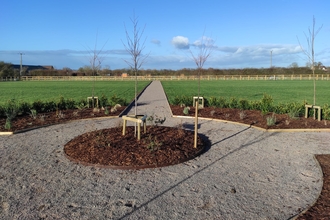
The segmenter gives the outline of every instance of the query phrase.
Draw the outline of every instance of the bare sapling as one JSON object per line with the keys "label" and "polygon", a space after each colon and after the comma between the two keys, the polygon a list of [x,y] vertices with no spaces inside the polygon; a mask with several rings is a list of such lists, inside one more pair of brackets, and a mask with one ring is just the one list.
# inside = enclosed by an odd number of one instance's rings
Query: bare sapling
{"label": "bare sapling", "polygon": [[[297,38],[301,49],[306,56],[310,65],[312,70],[313,80],[313,106],[317,105],[316,104],[316,86],[315,67],[315,46],[314,48],[315,39],[317,35],[320,31],[323,26],[322,24],[315,32],[315,18],[313,15],[313,22],[312,29],[310,28],[308,28],[308,34],[305,33],[304,32],[307,43],[307,47],[305,48],[304,49],[300,42],[298,36]],[[314,120],[315,118],[315,112],[314,110]]]}
{"label": "bare sapling", "polygon": [[202,73],[203,67],[205,63],[210,56],[213,48],[214,42],[214,41],[210,39],[205,37],[203,32],[203,35],[201,39],[197,45],[196,46],[198,47],[198,51],[195,55],[190,49],[190,52],[191,56],[197,67],[198,79],[198,94],[196,103],[195,108],[195,127],[194,134],[195,132],[194,141],[194,148],[197,148],[197,143],[198,123],[198,110],[199,106],[200,90],[200,77]]}
{"label": "bare sapling", "polygon": [[[138,72],[139,70],[146,61],[149,55],[149,53],[147,54],[143,54],[143,50],[145,49],[145,43],[147,38],[142,39],[143,34],[145,29],[145,25],[141,30],[139,27],[139,22],[138,17],[136,17],[134,13],[132,18],[130,18],[131,22],[132,22],[133,28],[132,34],[129,33],[127,29],[126,25],[124,25],[125,27],[126,39],[126,43],[122,42],[124,46],[126,51],[129,55],[131,59],[126,59],[124,60],[129,66],[134,73],[135,77],[135,97],[134,101],[135,105],[134,113],[135,117],[138,114],[137,109],[137,78]],[[135,123],[135,137],[136,135],[136,127],[137,125]]]}

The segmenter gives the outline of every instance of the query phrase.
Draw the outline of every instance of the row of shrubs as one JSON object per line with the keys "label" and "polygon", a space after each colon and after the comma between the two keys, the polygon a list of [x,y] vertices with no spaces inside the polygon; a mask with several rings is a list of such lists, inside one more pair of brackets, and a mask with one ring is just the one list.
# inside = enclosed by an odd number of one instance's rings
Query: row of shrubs
{"label": "row of shrubs", "polygon": [[[261,100],[257,101],[249,101],[245,99],[238,99],[234,97],[227,99],[223,97],[204,97],[204,107],[228,108],[232,108],[244,110],[260,110],[264,114],[271,112],[278,114],[288,114],[291,118],[303,116],[305,113],[305,102],[300,103],[296,102],[275,104],[273,99],[271,95],[264,94]],[[187,96],[177,96],[169,100],[171,105],[178,105],[191,106],[192,104],[193,97]],[[322,119],[330,120],[330,107],[327,103],[323,106],[321,106],[322,110]]]}
{"label": "row of shrubs", "polygon": [[[234,108],[244,110],[259,110],[264,114],[271,112],[279,114],[289,114],[290,117],[299,117],[305,114],[305,102],[299,103],[295,102],[291,103],[286,103],[274,104],[273,98],[270,95],[264,94],[261,100],[257,101],[250,101],[243,99],[238,99],[234,97],[227,99],[223,97],[204,97],[204,106],[208,107],[227,108]],[[31,103],[25,102],[18,102],[15,100],[9,100],[4,105],[0,106],[0,117],[7,117],[10,115],[29,115],[32,109],[39,113],[52,112],[52,111],[83,108],[87,106],[92,106],[92,103],[87,103],[86,98],[78,101],[71,99],[66,99],[61,96],[58,100],[44,101],[38,100]],[[103,95],[99,99],[99,107],[113,106],[117,104],[124,106],[128,104],[126,100],[114,95],[109,98]],[[187,96],[177,96],[169,100],[171,105],[178,105],[191,106],[192,104],[193,97]],[[320,108],[322,108],[322,119],[330,120],[330,106],[326,104]]]}
{"label": "row of shrubs", "polygon": [[[26,115],[30,114],[32,109],[39,113],[52,112],[58,110],[75,109],[84,108],[92,105],[91,100],[89,104],[86,99],[77,100],[71,99],[65,99],[64,97],[60,97],[60,98],[56,100],[46,101],[37,100],[31,103],[22,101],[18,101],[14,99],[8,100],[4,105],[0,105],[0,117],[8,117],[8,115]],[[99,98],[99,107],[113,106],[117,104],[124,106],[128,104],[126,100],[121,98],[114,95],[109,98],[103,95]]]}

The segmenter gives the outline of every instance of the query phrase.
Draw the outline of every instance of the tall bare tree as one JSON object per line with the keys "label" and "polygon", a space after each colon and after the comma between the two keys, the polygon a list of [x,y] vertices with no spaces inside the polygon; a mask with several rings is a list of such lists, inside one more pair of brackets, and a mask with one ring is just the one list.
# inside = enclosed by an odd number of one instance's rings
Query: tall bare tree
{"label": "tall bare tree", "polygon": [[198,113],[200,94],[200,79],[203,69],[203,67],[208,58],[209,58],[214,47],[214,41],[204,36],[205,30],[200,41],[196,46],[198,47],[198,51],[195,55],[190,49],[190,52],[191,56],[197,67],[198,81],[198,92],[197,101],[195,104],[195,123],[194,148],[198,147],[197,146],[197,142],[198,124]]}
{"label": "tall bare tree", "polygon": [[[304,33],[307,42],[307,46],[306,50],[301,44],[299,40],[299,38],[297,38],[300,46],[303,52],[306,56],[308,59],[308,61],[311,66],[313,77],[313,101],[313,105],[316,105],[316,86],[315,67],[315,52],[314,47],[315,39],[317,35],[323,26],[322,24],[315,32],[315,18],[313,15],[313,24],[312,29],[310,28],[308,28],[308,34]],[[314,113],[314,118],[315,116],[315,111]]]}
{"label": "tall bare tree", "polygon": [[97,49],[97,45],[98,33],[96,36],[95,46],[94,44],[94,49],[92,49],[88,47],[88,52],[90,56],[90,58],[89,60],[92,73],[92,76],[94,76],[93,82],[92,93],[92,108],[96,107],[95,106],[94,104],[95,86],[96,76],[97,76],[100,69],[101,69],[101,65],[104,59],[104,57],[100,55],[103,53],[103,50],[108,40],[105,43],[100,50]]}
{"label": "tall bare tree", "polygon": [[137,115],[137,76],[138,72],[142,66],[146,61],[149,55],[149,52],[148,54],[144,54],[142,53],[145,48],[145,43],[147,38],[142,39],[143,34],[145,29],[145,24],[141,30],[139,27],[139,22],[138,17],[136,17],[134,12],[133,17],[134,18],[130,18],[131,21],[133,26],[133,30],[131,34],[129,33],[125,24],[124,23],[125,28],[126,38],[126,43],[122,42],[126,50],[130,56],[130,59],[125,59],[124,61],[129,65],[135,76],[135,113],[133,114]]}

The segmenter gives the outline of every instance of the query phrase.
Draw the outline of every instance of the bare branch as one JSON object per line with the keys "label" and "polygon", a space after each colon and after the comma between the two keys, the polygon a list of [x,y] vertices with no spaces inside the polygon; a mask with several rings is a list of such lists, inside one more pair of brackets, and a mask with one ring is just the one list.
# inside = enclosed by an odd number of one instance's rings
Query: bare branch
{"label": "bare branch", "polygon": [[150,53],[143,55],[142,52],[145,48],[145,43],[147,38],[145,38],[142,42],[141,39],[142,38],[145,28],[145,24],[142,30],[138,26],[139,22],[138,21],[138,17],[135,16],[135,13],[132,19],[131,17],[130,19],[133,25],[133,30],[132,37],[129,33],[127,29],[125,24],[124,23],[125,28],[126,38],[126,44],[122,41],[123,44],[126,50],[131,57],[131,60],[124,60],[135,72],[138,71],[145,62],[148,57]]}
{"label": "bare branch", "polygon": [[[298,38],[297,36],[297,38],[301,49],[308,59],[309,64],[310,63],[313,75],[314,93],[313,101],[313,105],[317,104],[316,103],[316,91],[315,72],[315,55],[314,46],[315,38],[320,31],[323,26],[322,24],[315,32],[315,18],[313,15],[313,24],[312,29],[310,28],[308,28],[308,36],[305,32],[304,34],[307,42],[307,49],[304,49],[301,44]],[[314,113],[314,119],[315,117],[315,111]]]}

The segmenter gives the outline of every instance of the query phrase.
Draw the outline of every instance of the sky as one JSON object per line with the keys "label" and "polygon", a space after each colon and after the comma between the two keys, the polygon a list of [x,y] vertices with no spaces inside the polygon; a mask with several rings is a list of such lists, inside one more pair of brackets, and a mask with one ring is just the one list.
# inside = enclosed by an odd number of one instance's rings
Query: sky
{"label": "sky", "polygon": [[129,37],[133,37],[133,27],[131,19],[135,17],[138,22],[137,26],[141,37],[140,46],[143,55],[148,56],[140,68],[144,69],[168,69],[197,68],[192,56],[199,55],[201,43],[212,46],[208,57],[203,67],[224,69],[239,68],[267,68],[271,65],[277,67],[287,67],[294,63],[305,67],[308,59],[302,48],[306,51],[308,47],[306,37],[313,26],[313,17],[315,17],[315,29],[321,28],[316,36],[314,45],[316,62],[321,62],[326,66],[330,66],[330,0],[324,0],[144,0],[5,0],[1,0],[0,15],[1,32],[0,37],[0,61],[19,65],[21,56],[24,65],[53,65],[56,69],[69,68],[75,70],[81,67],[90,66],[90,61],[95,51],[98,55],[102,68],[115,69],[129,68],[127,61],[133,60],[125,48],[127,44],[126,30]]}

